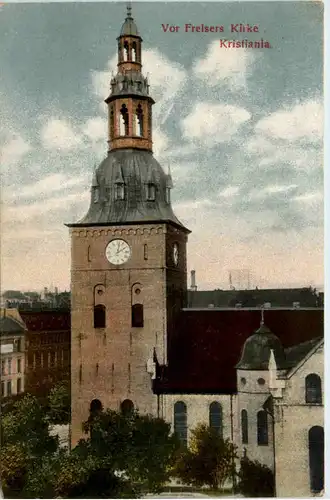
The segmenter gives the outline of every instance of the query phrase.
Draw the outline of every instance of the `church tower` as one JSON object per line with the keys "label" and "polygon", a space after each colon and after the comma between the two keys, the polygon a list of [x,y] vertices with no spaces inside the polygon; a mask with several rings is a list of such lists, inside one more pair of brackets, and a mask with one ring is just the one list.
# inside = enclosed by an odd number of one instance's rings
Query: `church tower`
{"label": "church tower", "polygon": [[167,364],[167,347],[173,333],[176,316],[185,304],[187,288],[186,251],[188,231],[173,213],[170,194],[172,186],[171,174],[166,175],[152,154],[152,107],[154,102],[149,93],[149,83],[142,73],[142,39],[129,9],[118,39],[118,69],[110,84],[110,95],[105,101],[108,107],[109,124],[108,133],[108,154],[94,173],[91,189],[91,199],[88,212],[79,222],[68,224],[71,236],[71,336],[72,446],[82,437],[82,422],[87,420],[90,411],[102,407],[117,410],[134,407],[142,413],[159,414],[157,399],[152,390],[153,362],[155,354],[159,363]]}

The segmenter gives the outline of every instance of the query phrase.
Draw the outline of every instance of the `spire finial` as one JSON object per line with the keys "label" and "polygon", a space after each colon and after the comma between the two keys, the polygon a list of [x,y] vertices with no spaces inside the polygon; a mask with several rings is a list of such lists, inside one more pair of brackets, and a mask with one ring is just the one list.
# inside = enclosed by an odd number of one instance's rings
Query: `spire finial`
{"label": "spire finial", "polygon": [[131,18],[132,5],[131,1],[128,1],[127,4],[127,18]]}
{"label": "spire finial", "polygon": [[264,324],[264,310],[262,307],[261,312],[261,317],[260,326],[263,326]]}

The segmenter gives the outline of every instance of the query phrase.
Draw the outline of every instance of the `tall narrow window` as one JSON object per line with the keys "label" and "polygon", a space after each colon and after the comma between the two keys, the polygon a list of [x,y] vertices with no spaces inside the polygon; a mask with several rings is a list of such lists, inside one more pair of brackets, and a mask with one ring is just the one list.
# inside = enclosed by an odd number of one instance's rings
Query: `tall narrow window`
{"label": "tall narrow window", "polygon": [[5,375],[5,360],[2,360],[1,363],[1,374],[4,375]]}
{"label": "tall narrow window", "polygon": [[248,417],[247,410],[243,409],[241,413],[241,427],[242,443],[244,444],[248,444]]}
{"label": "tall narrow window", "polygon": [[147,186],[147,200],[150,201],[155,201],[156,193],[156,188],[155,184],[151,183],[148,183]]}
{"label": "tall narrow window", "polygon": [[305,382],[305,395],[306,403],[315,404],[317,403],[320,404],[322,403],[322,397],[321,378],[316,374],[310,374],[306,377]]}
{"label": "tall narrow window", "polygon": [[109,122],[110,130],[110,138],[113,138],[115,136],[114,123],[114,113],[113,108],[111,108],[110,113],[110,118]]}
{"label": "tall narrow window", "polygon": [[3,380],[1,383],[1,396],[4,397],[5,395],[5,383]]}
{"label": "tall narrow window", "polygon": [[21,352],[21,339],[18,339],[17,342],[17,352]]}
{"label": "tall narrow window", "polygon": [[181,442],[187,447],[187,408],[185,403],[181,401],[177,401],[174,406],[174,431],[177,435]]}
{"label": "tall narrow window", "polygon": [[129,59],[129,46],[127,41],[125,41],[124,44],[124,61],[128,61]]}
{"label": "tall narrow window", "polygon": [[106,324],[106,309],[104,305],[100,304],[99,304],[94,307],[94,328],[105,328]]}
{"label": "tall narrow window", "polygon": [[132,306],[132,327],[140,328],[144,326],[144,318],[143,305],[138,303]]}
{"label": "tall narrow window", "polygon": [[146,244],[144,244],[144,260],[148,260],[148,245]]}
{"label": "tall narrow window", "polygon": [[133,42],[132,47],[132,60],[134,63],[137,59],[137,53],[136,46],[136,42]]}
{"label": "tall narrow window", "polygon": [[222,425],[222,408],[220,403],[216,402],[212,402],[210,405],[209,410],[209,424],[211,428],[215,429],[220,436],[222,436],[222,430],[223,432]]}
{"label": "tall narrow window", "polygon": [[22,385],[21,381],[22,382],[20,378],[18,378],[17,381],[17,394],[20,394],[22,390]]}
{"label": "tall narrow window", "polygon": [[8,360],[8,374],[9,376],[12,372],[12,360],[10,357]]}
{"label": "tall narrow window", "polygon": [[80,364],[79,369],[79,382],[81,385],[82,379],[82,364]]}
{"label": "tall narrow window", "polygon": [[142,137],[143,135],[143,111],[141,105],[142,104],[139,104],[136,110],[136,130],[135,132],[137,136]]}
{"label": "tall narrow window", "polygon": [[98,203],[99,201],[99,188],[97,187],[93,187],[93,201],[94,203]]}
{"label": "tall narrow window", "polygon": [[115,185],[115,199],[118,200],[124,200],[125,198],[125,186],[123,182],[116,182]]}
{"label": "tall narrow window", "polygon": [[120,136],[125,136],[129,134],[129,123],[128,112],[127,108],[125,104],[123,104],[120,111]]}
{"label": "tall narrow window", "polygon": [[11,396],[12,392],[12,388],[11,381],[7,381],[7,396]]}
{"label": "tall narrow window", "polygon": [[322,491],[324,488],[324,431],[323,427],[319,426],[313,426],[309,431],[308,437],[309,439],[309,458],[310,480],[310,488],[312,492],[316,493]]}
{"label": "tall narrow window", "polygon": [[257,439],[258,445],[268,445],[268,420],[266,411],[262,410],[257,413]]}
{"label": "tall narrow window", "polygon": [[169,204],[171,200],[170,195],[171,190],[170,189],[169,187],[166,187],[166,202]]}

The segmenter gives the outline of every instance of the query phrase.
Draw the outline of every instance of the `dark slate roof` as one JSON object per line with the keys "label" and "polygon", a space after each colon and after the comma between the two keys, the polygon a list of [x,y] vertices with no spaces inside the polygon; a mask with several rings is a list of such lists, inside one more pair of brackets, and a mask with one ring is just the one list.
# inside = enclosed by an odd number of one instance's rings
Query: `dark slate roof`
{"label": "dark slate roof", "polygon": [[266,325],[261,325],[259,329],[245,341],[242,352],[241,359],[235,368],[246,370],[267,370],[268,368],[269,361],[271,350],[273,350],[278,369],[286,368],[286,362],[284,349],[281,342],[277,336],[272,333]]}
{"label": "dark slate roof", "polygon": [[318,337],[291,347],[285,349],[285,354],[286,358],[287,368],[292,368],[305,358],[310,351],[319,343],[322,337]]}
{"label": "dark slate roof", "polygon": [[19,322],[13,318],[8,316],[6,316],[0,318],[0,332],[1,334],[22,333],[25,331],[24,325],[23,325]]}
{"label": "dark slate roof", "polygon": [[124,74],[119,73],[111,79],[111,93],[109,97],[104,102],[109,102],[120,96],[122,97],[133,94],[142,98],[146,98],[154,104],[154,100],[149,96],[149,86],[148,79],[143,76],[141,72],[133,71],[132,70]]}
{"label": "dark slate roof", "polygon": [[[87,214],[76,224],[67,224],[71,226],[80,226],[104,224],[159,222],[171,222],[185,229],[179,220],[175,216],[170,203],[166,202],[166,189],[171,181],[170,176],[166,175],[160,165],[151,152],[132,149],[123,149],[109,152],[108,156],[100,165],[96,171],[93,181],[91,203]],[[125,186],[125,200],[115,200],[115,182],[123,182]],[[147,201],[146,194],[146,186],[149,182],[156,185],[156,201]],[[93,194],[96,189],[99,193],[98,201],[94,203]]]}
{"label": "dark slate roof", "polygon": [[54,331],[70,330],[71,326],[71,320],[70,311],[53,310],[41,311],[21,311],[20,314],[29,332]]}
{"label": "dark slate roof", "polygon": [[[176,329],[176,334],[169,339],[168,348],[168,367],[159,367],[155,388],[155,392],[182,393],[236,393],[236,366],[240,359],[244,343],[259,326],[261,315],[260,310],[214,310],[208,310],[192,311],[186,310],[181,313]],[[288,348],[303,342],[323,336],[323,318],[324,314],[322,309],[300,309],[296,310],[288,309],[271,309],[264,311],[264,322],[280,340],[284,348]]]}
{"label": "dark slate roof", "polygon": [[266,303],[270,303],[272,307],[292,307],[294,303],[299,303],[301,307],[321,307],[323,304],[321,294],[317,295],[312,288],[305,287],[301,288],[275,289],[234,290],[193,291],[188,291],[188,307],[196,308],[207,307],[212,303],[216,307],[234,307],[238,302],[244,307],[256,307],[264,305]]}

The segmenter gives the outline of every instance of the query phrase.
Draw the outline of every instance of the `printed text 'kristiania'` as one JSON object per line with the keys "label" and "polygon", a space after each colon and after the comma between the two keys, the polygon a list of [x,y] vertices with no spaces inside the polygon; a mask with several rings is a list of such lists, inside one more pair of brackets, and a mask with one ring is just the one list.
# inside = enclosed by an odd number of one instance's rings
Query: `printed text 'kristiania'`
{"label": "printed text 'kristiania'", "polygon": [[[183,32],[193,32],[202,33],[211,32],[215,33],[220,32],[224,32],[226,28],[222,25],[215,25],[211,26],[203,24],[195,25],[188,23],[183,26]],[[231,24],[228,28],[230,33],[255,33],[259,32],[259,25],[254,25],[238,23],[239,24]],[[177,25],[161,24],[163,31],[171,33],[178,32],[180,31],[182,27]]]}

